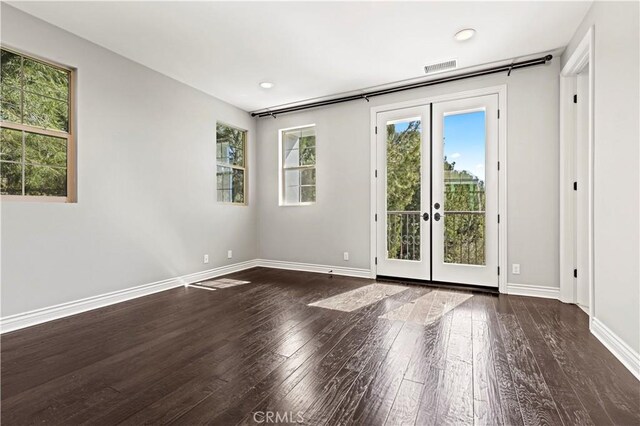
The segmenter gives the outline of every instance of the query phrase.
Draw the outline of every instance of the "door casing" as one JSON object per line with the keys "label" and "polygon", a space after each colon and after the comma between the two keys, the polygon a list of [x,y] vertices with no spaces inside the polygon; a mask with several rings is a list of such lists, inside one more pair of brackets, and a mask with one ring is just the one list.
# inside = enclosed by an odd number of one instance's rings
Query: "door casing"
{"label": "door casing", "polygon": [[576,266],[574,245],[576,240],[575,218],[576,198],[572,187],[576,176],[575,164],[577,144],[576,119],[576,110],[573,98],[577,88],[577,77],[583,70],[588,69],[588,79],[587,86],[588,92],[587,131],[588,135],[586,159],[586,182],[578,182],[578,189],[585,194],[587,207],[586,218],[586,249],[584,270],[577,272],[587,281],[589,296],[588,312],[590,330],[593,324],[595,308],[594,285],[594,170],[594,115],[595,31],[593,25],[587,31],[560,73],[560,237],[559,241],[560,257],[560,301],[567,303],[577,303],[577,282],[573,276],[573,270]]}
{"label": "door casing", "polygon": [[378,201],[376,176],[377,162],[377,136],[375,130],[377,123],[377,114],[386,111],[423,106],[428,104],[452,100],[456,100],[494,94],[498,94],[498,108],[500,112],[500,118],[498,124],[498,160],[500,164],[498,172],[498,212],[501,218],[498,228],[499,235],[498,240],[498,263],[500,270],[498,277],[498,289],[500,293],[507,293],[507,255],[508,251],[507,226],[508,221],[507,210],[507,105],[507,85],[498,85],[479,89],[423,98],[397,103],[372,107],[370,111],[370,241],[370,252],[371,278],[375,278],[377,274],[376,258],[377,254],[377,223],[375,219]]}

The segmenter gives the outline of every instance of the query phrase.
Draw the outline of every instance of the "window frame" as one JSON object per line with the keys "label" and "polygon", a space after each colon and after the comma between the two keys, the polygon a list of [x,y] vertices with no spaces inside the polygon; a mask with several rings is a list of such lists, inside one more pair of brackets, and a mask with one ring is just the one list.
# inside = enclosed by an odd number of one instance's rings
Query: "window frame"
{"label": "window frame", "polygon": [[[316,204],[317,200],[317,165],[318,161],[317,150],[317,129],[315,123],[279,129],[279,206],[286,207],[308,206]],[[306,129],[309,128],[313,128],[316,143],[314,147],[315,155],[315,160],[313,165],[292,166],[286,167],[284,158],[285,152],[283,135],[287,132],[298,130]],[[314,201],[290,203],[286,202],[285,174],[287,170],[315,170],[315,174],[316,178],[315,183],[316,192]]]}
{"label": "window frame", "polygon": [[[216,164],[215,172],[216,174],[216,203],[224,205],[241,206],[248,206],[248,145],[249,131],[238,126],[232,125],[220,120],[216,121],[215,136],[215,144],[216,154],[215,152]],[[229,163],[219,162],[217,156],[217,146],[218,142],[217,135],[217,129],[219,125],[225,126],[242,132],[244,133],[243,150],[244,166],[239,166]],[[234,202],[218,201],[217,197],[218,193],[217,178],[217,168],[220,167],[226,167],[243,171],[243,195],[244,203]]]}
{"label": "window frame", "polygon": [[[75,95],[76,73],[75,69],[41,57],[1,44],[1,49],[31,60],[41,63],[47,66],[59,69],[68,73],[69,77],[68,94],[68,131],[53,130],[24,124],[5,121],[0,118],[0,128],[5,128],[13,130],[66,139],[67,143],[66,186],[66,196],[0,194],[0,200],[5,201],[36,202],[71,203],[77,203],[77,161],[75,127]],[[25,159],[23,154],[21,165],[23,173],[23,190],[25,185],[24,178]],[[20,93],[24,93],[22,87]]]}

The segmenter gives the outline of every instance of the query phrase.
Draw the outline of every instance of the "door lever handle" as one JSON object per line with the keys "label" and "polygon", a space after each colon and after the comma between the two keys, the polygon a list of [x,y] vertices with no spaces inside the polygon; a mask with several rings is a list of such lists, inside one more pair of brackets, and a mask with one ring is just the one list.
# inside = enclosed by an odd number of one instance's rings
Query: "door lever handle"
{"label": "door lever handle", "polygon": [[428,221],[429,219],[429,213],[425,212],[426,213],[423,213],[422,217],[424,221]]}
{"label": "door lever handle", "polygon": [[434,219],[435,221],[439,221],[441,217],[445,216],[440,214],[441,213],[436,212],[434,215]]}

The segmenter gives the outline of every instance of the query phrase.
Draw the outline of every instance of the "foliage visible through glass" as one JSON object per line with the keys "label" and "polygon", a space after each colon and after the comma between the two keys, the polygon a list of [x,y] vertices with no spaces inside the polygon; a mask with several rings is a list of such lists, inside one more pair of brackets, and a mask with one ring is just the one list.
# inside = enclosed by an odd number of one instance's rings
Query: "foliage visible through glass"
{"label": "foliage visible through glass", "polygon": [[66,196],[66,168],[33,165],[25,164],[25,195],[37,196],[41,195],[54,196]]}
{"label": "foliage visible through glass", "polygon": [[445,146],[443,163],[444,171],[444,263],[485,265],[485,208],[486,200],[484,174],[485,152],[485,111],[478,111],[467,113],[444,116],[444,124]]}
{"label": "foliage visible through glass", "polygon": [[290,204],[311,203],[316,201],[316,142],[315,127],[307,127],[282,131],[282,138],[283,170],[284,192],[283,196],[285,204]]}
{"label": "foliage visible through glass", "polygon": [[405,120],[387,123],[387,153],[386,157],[387,165],[386,169],[387,195],[387,259],[421,260],[421,242],[420,238],[421,230],[421,147],[422,133],[421,121],[416,119]]}
{"label": "foliage visible through glass", "polygon": [[243,204],[246,202],[245,195],[245,156],[247,132],[242,130],[218,123],[216,127],[216,159],[218,164],[217,169],[217,201],[222,202]]}
{"label": "foliage visible through glass", "polygon": [[[449,263],[485,265],[485,206],[486,200],[484,176],[485,148],[485,111],[476,112],[446,116],[445,121],[444,194],[443,206],[444,224],[444,262]],[[420,260],[421,194],[421,122],[415,118],[387,123],[387,177],[387,259]]]}
{"label": "foliage visible through glass", "polygon": [[[1,76],[0,89],[0,118],[3,124],[0,130],[0,194],[7,195],[57,196],[67,196],[67,153],[70,105],[69,93],[70,81],[70,72],[28,57],[2,49],[0,61]],[[42,134],[39,129],[45,129],[60,133],[60,137]],[[7,128],[12,124],[29,126],[29,130]]]}
{"label": "foliage visible through glass", "polygon": [[67,196],[67,139],[49,136],[1,127],[0,132],[0,194],[11,195]]}
{"label": "foliage visible through glass", "polygon": [[17,163],[0,162],[0,194],[21,195],[22,193],[22,165]]}
{"label": "foliage visible through glass", "polygon": [[3,128],[0,131],[0,161],[22,162],[23,148],[22,131]]}
{"label": "foliage visible through glass", "polygon": [[0,64],[2,77],[0,95],[0,99],[2,111],[0,115],[3,121],[65,132],[69,132],[69,94],[70,72],[6,50],[1,50]]}

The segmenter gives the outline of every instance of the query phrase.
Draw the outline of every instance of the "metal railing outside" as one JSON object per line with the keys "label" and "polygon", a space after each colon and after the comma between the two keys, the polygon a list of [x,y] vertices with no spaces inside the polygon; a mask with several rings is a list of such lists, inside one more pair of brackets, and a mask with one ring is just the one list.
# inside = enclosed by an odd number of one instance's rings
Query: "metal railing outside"
{"label": "metal railing outside", "polygon": [[[444,259],[446,263],[485,265],[485,211],[447,211],[443,213],[444,227]],[[387,211],[387,259],[394,259],[420,261],[421,257],[421,234],[420,229],[422,217],[420,211]]]}
{"label": "metal railing outside", "polygon": [[412,260],[416,261],[421,259],[420,248],[420,231],[421,211],[387,211],[387,258],[392,259]]}

